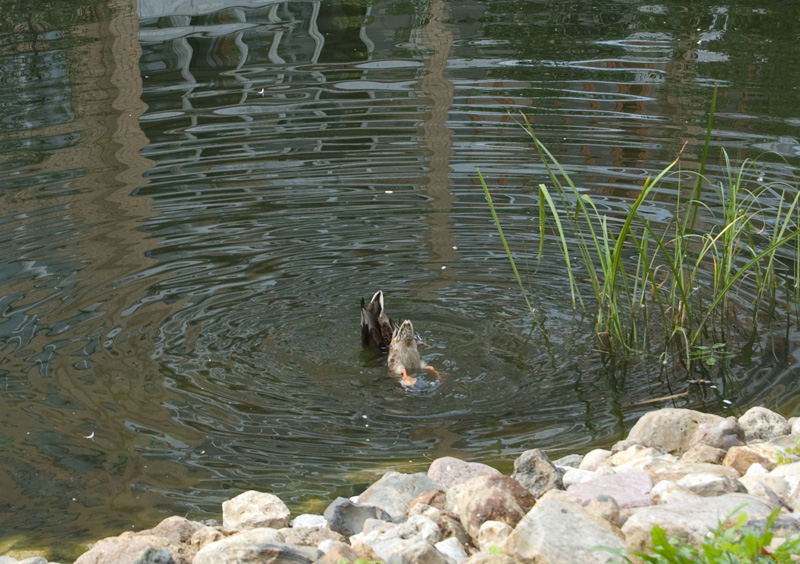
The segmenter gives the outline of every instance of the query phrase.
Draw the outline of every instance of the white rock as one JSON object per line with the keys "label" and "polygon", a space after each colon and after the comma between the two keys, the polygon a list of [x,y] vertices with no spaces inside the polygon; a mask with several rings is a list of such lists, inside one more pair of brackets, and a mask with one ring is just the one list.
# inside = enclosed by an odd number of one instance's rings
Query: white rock
{"label": "white rock", "polygon": [[281,536],[275,529],[261,528],[254,528],[233,535],[207,545],[200,550],[192,560],[192,564],[238,564],[244,560],[239,559],[245,554],[253,562],[273,562],[285,559],[295,562],[313,561],[321,557],[323,553],[315,548],[292,545],[277,541]]}
{"label": "white rock", "polygon": [[592,471],[571,468],[567,470],[562,479],[563,485],[565,489],[574,484],[585,482],[595,479],[597,476],[596,472]]}
{"label": "white rock", "polygon": [[424,541],[406,542],[392,557],[391,564],[451,564],[445,556],[431,543]]}
{"label": "white rock", "polygon": [[324,516],[316,514],[300,514],[291,521],[291,527],[328,527],[328,523]]}
{"label": "white rock", "polygon": [[545,494],[518,524],[506,542],[506,554],[517,562],[546,562],[562,564],[591,564],[615,561],[619,558],[608,551],[596,550],[597,545],[613,549],[624,549],[624,541],[608,522],[592,516],[576,503],[569,500],[564,492],[553,490]]}
{"label": "white rock", "polygon": [[740,478],[740,481],[746,489],[748,494],[761,498],[772,504],[785,504],[787,500],[783,500],[780,495],[773,490],[772,485],[783,490],[785,496],[787,488],[785,481],[781,477],[775,476],[751,475]]}
{"label": "white rock", "polygon": [[791,491],[797,488],[800,483],[800,462],[783,465],[779,465],[767,475],[774,476],[780,476],[786,481],[788,490]]}
{"label": "white rock", "polygon": [[580,470],[595,471],[602,465],[604,464],[611,455],[611,451],[604,449],[594,449],[585,455],[579,467]]}
{"label": "white rock", "polygon": [[477,546],[480,550],[488,550],[492,545],[504,550],[507,539],[513,530],[508,524],[497,521],[490,520],[483,523],[478,531]]}
{"label": "white rock", "polygon": [[668,480],[662,480],[653,487],[650,493],[653,504],[659,505],[664,504],[669,504],[688,501],[700,498],[700,496],[684,487],[678,485],[676,482]]}
{"label": "white rock", "polygon": [[739,423],[744,431],[747,442],[758,440],[769,440],[776,437],[790,434],[791,427],[784,417],[766,408],[757,406],[751,408],[739,418]]}
{"label": "white rock", "polygon": [[745,476],[752,476],[765,475],[770,472],[764,466],[759,463],[753,463],[748,469],[745,474]]}
{"label": "white rock", "polygon": [[666,408],[649,412],[639,419],[630,431],[626,442],[634,442],[645,446],[662,448],[670,454],[681,455],[689,448],[691,439],[701,424],[722,421],[722,417],[687,409],[673,408]]}
{"label": "white rock", "polygon": [[317,547],[319,550],[326,554],[336,547],[338,542],[331,539],[326,539],[320,543]]}
{"label": "white rock", "polygon": [[223,525],[228,528],[235,529],[245,529],[261,527],[278,528],[287,527],[290,516],[290,511],[278,497],[272,494],[250,490],[222,503]]}
{"label": "white rock", "polygon": [[617,473],[629,471],[644,470],[657,464],[672,464],[678,462],[678,457],[661,451],[660,449],[651,447],[643,447],[639,445],[634,445],[611,456],[607,461],[607,465],[613,467]]}
{"label": "white rock", "polygon": [[411,543],[423,541],[432,545],[442,540],[442,534],[437,524],[432,520],[421,515],[415,515],[400,524],[381,522],[373,527],[367,532],[359,533],[350,537],[350,542],[356,552],[360,552],[357,546],[362,544],[368,547],[382,560],[388,562],[389,558],[400,553]]}
{"label": "white rock", "polygon": [[434,546],[447,560],[449,564],[456,564],[467,558],[468,556],[464,548],[456,537],[450,537],[437,543]]}

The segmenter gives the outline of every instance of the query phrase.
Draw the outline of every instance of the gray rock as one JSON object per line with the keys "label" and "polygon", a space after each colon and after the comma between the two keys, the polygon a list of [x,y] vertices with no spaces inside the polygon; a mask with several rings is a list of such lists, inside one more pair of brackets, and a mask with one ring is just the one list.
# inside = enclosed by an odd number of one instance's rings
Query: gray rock
{"label": "gray rock", "polygon": [[207,545],[200,550],[195,557],[192,564],[240,564],[244,562],[268,562],[272,564],[310,564],[322,557],[323,553],[315,548],[298,546],[287,544],[281,541],[282,536],[277,530],[269,528],[255,528],[243,531]]}
{"label": "gray rock", "polygon": [[563,489],[562,479],[564,471],[556,467],[540,449],[532,449],[524,452],[514,461],[514,472],[511,476],[530,492],[535,498],[539,498],[547,491],[554,489]]}
{"label": "gray rock", "polygon": [[331,540],[340,542],[344,542],[345,538],[343,535],[328,528],[326,523],[325,527],[315,526],[306,526],[286,528],[278,530],[284,538],[285,543],[303,546],[312,546],[316,547],[322,542],[326,540]]}
{"label": "gray rock", "polygon": [[680,462],[675,464],[658,464],[648,467],[647,471],[653,481],[654,485],[663,480],[677,481],[686,476],[691,474],[706,473],[715,473],[735,479],[739,479],[740,475],[734,468],[726,466],[704,463],[688,463]]}
{"label": "gray rock", "polygon": [[619,508],[645,507],[651,504],[650,492],[653,486],[652,480],[646,472],[638,470],[613,475],[598,477],[592,480],[571,485],[567,490],[567,494],[570,499],[584,506],[592,500],[602,496],[612,497],[616,502]]}
{"label": "gray rock", "polygon": [[564,492],[553,490],[544,495],[519,523],[509,537],[505,546],[505,552],[515,562],[543,562],[563,564],[584,564],[605,563],[617,559],[616,555],[603,550],[596,550],[598,546],[621,550],[626,546],[618,531],[607,522],[592,516],[578,504],[568,499]]}
{"label": "gray rock", "polygon": [[723,420],[720,416],[702,413],[694,410],[674,408],[666,408],[649,412],[639,419],[630,432],[625,443],[633,442],[648,447],[662,446],[669,454],[681,455],[688,449],[690,441],[701,424],[706,423],[715,423]]}
{"label": "gray rock", "polygon": [[202,523],[189,520],[179,516],[172,516],[161,521],[156,527],[135,533],[131,536],[138,537],[149,537],[153,536],[167,539],[173,546],[177,547],[180,556],[188,562],[191,562],[197,550],[191,543],[194,533],[206,527]]}
{"label": "gray rock", "polygon": [[[788,464],[778,466],[769,472],[769,476],[774,476],[783,478],[786,483],[786,487],[790,496],[800,485],[800,462]],[[776,490],[779,495],[783,495],[781,493]]]}
{"label": "gray rock", "polygon": [[745,444],[745,431],[735,417],[729,417],[718,421],[705,422],[700,424],[689,442],[689,447],[702,444],[727,451],[730,447]]}
{"label": "gray rock", "polygon": [[500,475],[501,472],[485,464],[472,462],[468,462],[452,457],[442,457],[433,461],[430,466],[427,473],[428,477],[435,482],[447,488],[463,483],[478,475]]}
{"label": "gray rock", "polygon": [[406,474],[393,472],[388,472],[358,497],[358,503],[376,506],[382,509],[397,520],[405,516],[413,500],[423,493],[432,490],[442,489],[441,485],[435,482],[424,473]]}
{"label": "gray rock", "polygon": [[436,489],[438,490],[430,490],[419,495],[413,500],[411,502],[407,513],[410,514],[416,505],[424,505],[428,507],[432,507],[440,510],[444,510],[446,505],[446,492],[443,490]]}
{"label": "gray rock", "polygon": [[38,556],[33,556],[19,561],[13,560],[18,564],[49,564],[46,558]]}
{"label": "gray rock", "polygon": [[[132,564],[176,564],[167,550],[161,549],[157,549],[150,547],[143,550],[134,560]],[[40,564],[46,564],[46,560],[44,562]]]}
{"label": "gray rock", "polygon": [[134,536],[131,532],[117,537],[106,538],[94,544],[90,550],[78,557],[74,564],[134,564],[140,556],[148,550],[166,550],[176,564],[189,564],[187,560],[181,555],[179,547],[162,537],[152,535],[144,536]]}
{"label": "gray rock", "polygon": [[605,495],[601,495],[591,500],[583,507],[588,513],[594,516],[599,517],[604,520],[615,526],[620,526],[620,508],[616,501],[613,497]]}
{"label": "gray rock", "polygon": [[454,537],[463,545],[471,542],[471,538],[466,531],[461,522],[446,514],[442,514],[432,519],[434,520],[440,531],[443,539]]}
{"label": "gray rock", "polygon": [[786,483],[782,478],[775,476],[751,475],[746,475],[739,479],[740,483],[745,487],[748,494],[764,499],[768,504],[775,505],[786,504],[788,500],[782,499],[777,490],[785,495],[788,493]]}
{"label": "gray rock", "polygon": [[340,497],[333,501],[326,509],[324,513],[324,517],[328,522],[330,529],[347,537],[360,533],[363,529],[364,523],[367,519],[379,519],[385,521],[389,521],[392,519],[390,515],[378,507],[356,503],[346,498]]}
{"label": "gray rock", "polygon": [[224,526],[233,529],[244,529],[264,527],[280,529],[289,525],[290,511],[278,497],[272,494],[250,490],[222,503],[223,521]]}
{"label": "gray rock", "polygon": [[726,455],[726,451],[722,449],[713,447],[706,444],[695,444],[686,451],[681,458],[681,462],[692,463],[701,463],[720,464]]}
{"label": "gray rock", "polygon": [[580,455],[576,454],[570,454],[553,461],[553,464],[560,467],[575,468],[579,468],[583,461],[584,457]]}
{"label": "gray rock", "polygon": [[460,564],[519,564],[505,554],[491,554],[485,551],[481,551],[472,555],[467,559],[461,562]]}
{"label": "gray rock", "polygon": [[692,492],[704,497],[718,496],[730,493],[746,493],[747,489],[739,480],[717,474],[701,473],[686,476],[677,481],[677,485],[685,488]]}
{"label": "gray rock", "polygon": [[190,547],[194,554],[208,544],[220,540],[226,536],[220,531],[217,528],[209,526],[205,526],[193,534],[189,542]]}
{"label": "gray rock", "polygon": [[644,551],[651,541],[651,530],[656,524],[666,531],[667,537],[677,536],[699,546],[706,534],[720,523],[728,519],[735,520],[735,515],[744,512],[751,519],[765,518],[776,507],[760,499],[747,494],[733,493],[715,497],[700,498],[696,500],[652,506],[640,509],[631,515],[622,527],[628,549],[634,551]]}
{"label": "gray rock", "polygon": [[450,564],[444,555],[436,549],[434,545],[429,542],[423,541],[415,541],[404,545],[401,549],[390,557],[386,562],[388,564]]}
{"label": "gray rock", "polygon": [[[326,550],[324,556],[314,562],[317,564],[340,564],[344,561],[354,563],[360,556],[351,548],[349,544],[343,543],[336,543],[328,550]],[[323,545],[320,545],[321,550]]]}
{"label": "gray rock", "polygon": [[761,407],[752,407],[739,418],[739,423],[744,430],[747,442],[758,440],[766,441],[784,435],[788,435],[791,431],[791,427],[784,417],[768,409]]}
{"label": "gray rock", "polygon": [[456,564],[466,559],[468,555],[464,549],[463,545],[454,537],[450,537],[435,544],[435,548],[444,556],[449,564]]}
{"label": "gray rock", "polygon": [[532,494],[515,480],[505,476],[478,476],[464,483],[457,499],[459,515],[462,523],[467,532],[473,540],[477,539],[480,527],[485,521],[493,520],[503,522],[514,528],[519,521],[535,504],[535,499]]}
{"label": "gray rock", "polygon": [[[416,515],[399,524],[383,522],[368,531],[354,535],[350,539],[351,545],[358,554],[373,553],[378,559],[388,562],[390,558],[402,552],[409,544],[423,541],[432,545],[442,540],[441,532],[434,521],[421,515]],[[367,547],[369,551],[364,551],[361,547]]]}

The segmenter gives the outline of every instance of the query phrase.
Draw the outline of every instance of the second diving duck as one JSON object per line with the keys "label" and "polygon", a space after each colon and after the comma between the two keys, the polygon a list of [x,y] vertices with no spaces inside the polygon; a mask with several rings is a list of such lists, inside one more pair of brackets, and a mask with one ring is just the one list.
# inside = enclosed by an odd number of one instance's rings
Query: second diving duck
{"label": "second diving duck", "polygon": [[362,345],[367,346],[373,346],[385,349],[390,346],[393,334],[398,327],[396,323],[391,320],[385,310],[384,303],[384,296],[382,291],[378,289],[367,306],[362,296],[361,303],[361,329]]}

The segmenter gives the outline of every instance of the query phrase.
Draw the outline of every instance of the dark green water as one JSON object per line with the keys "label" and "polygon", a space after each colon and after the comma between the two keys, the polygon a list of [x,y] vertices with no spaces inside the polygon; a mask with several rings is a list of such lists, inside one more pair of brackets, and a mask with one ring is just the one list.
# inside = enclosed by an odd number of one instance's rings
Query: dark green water
{"label": "dark green water", "polygon": [[[710,172],[720,172],[719,146],[742,158],[773,150],[765,180],[793,178],[800,164],[800,47],[796,8],[783,2],[747,3],[595,1],[363,2],[249,2],[239,8],[195,4],[195,10],[125,2],[11,3],[0,18],[0,528],[16,547],[60,547],[53,556],[68,559],[80,542],[153,525],[163,516],[220,517],[220,502],[246,489],[271,490],[297,511],[320,511],[333,497],[357,492],[386,466],[421,469],[437,456],[454,455],[508,468],[516,452],[539,446],[563,455],[615,442],[638,416],[654,406],[674,405],[736,414],[754,404],[798,414],[797,333],[779,328],[733,359],[717,391],[697,390],[670,403],[639,403],[687,389],[679,376],[664,377],[652,359],[609,367],[596,351],[591,318],[572,311],[564,269],[555,260],[535,265],[537,185],[547,179],[519,122],[523,111],[551,150],[610,216],[623,215],[647,176],[668,165],[688,140],[682,167],[698,162],[713,85],[720,84]],[[411,319],[428,344],[422,355],[448,377],[408,393],[387,372],[383,359],[359,347],[358,302],[383,288],[390,315]],[[488,180],[545,329],[533,330],[476,178],[478,166]],[[673,178],[662,187],[662,201],[678,190]],[[646,212],[657,221],[667,212],[654,204]]]}

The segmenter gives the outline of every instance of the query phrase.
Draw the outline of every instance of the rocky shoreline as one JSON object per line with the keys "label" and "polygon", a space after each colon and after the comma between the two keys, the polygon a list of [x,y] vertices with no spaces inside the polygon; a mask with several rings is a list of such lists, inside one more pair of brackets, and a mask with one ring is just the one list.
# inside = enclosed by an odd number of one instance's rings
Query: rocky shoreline
{"label": "rocky shoreline", "polygon": [[[222,504],[222,521],[195,522],[178,516],[167,518],[152,529],[102,539],[77,559],[75,564],[220,564],[249,563],[292,564],[338,564],[363,559],[398,564],[510,564],[514,563],[591,564],[620,559],[607,549],[643,551],[648,545],[654,524],[698,546],[705,534],[722,520],[743,511],[756,527],[775,509],[782,508],[774,529],[773,545],[800,532],[800,458],[794,454],[800,437],[800,418],[788,419],[765,408],[754,407],[736,420],[685,409],[663,409],[646,414],[632,428],[627,438],[611,447],[552,461],[538,449],[527,450],[514,461],[514,473],[507,477],[489,466],[448,457],[435,460],[426,473],[407,474],[388,472],[359,496],[334,500],[321,515],[292,516],[284,503],[271,493],[247,491]],[[20,560],[0,555],[0,564],[47,564],[46,558],[34,557]]]}

